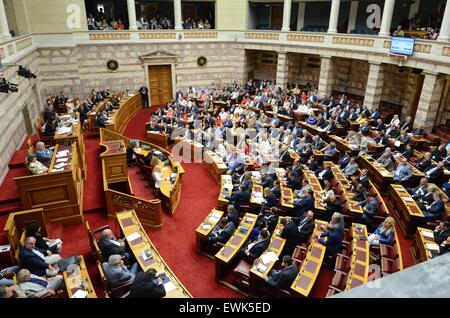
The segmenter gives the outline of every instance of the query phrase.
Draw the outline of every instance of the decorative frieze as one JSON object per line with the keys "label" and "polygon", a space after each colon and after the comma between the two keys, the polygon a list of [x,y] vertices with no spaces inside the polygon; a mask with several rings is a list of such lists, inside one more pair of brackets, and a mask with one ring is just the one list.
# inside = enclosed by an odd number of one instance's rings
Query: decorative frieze
{"label": "decorative frieze", "polygon": [[297,41],[306,42],[323,43],[324,41],[324,36],[314,35],[305,35],[295,34],[291,34],[289,35],[288,36],[288,41]]}
{"label": "decorative frieze", "polygon": [[5,57],[5,55],[4,48],[0,48],[0,59],[4,59]]}
{"label": "decorative frieze", "polygon": [[245,35],[245,39],[253,39],[272,40],[279,40],[279,34],[271,33],[264,33],[250,32],[246,32]]}
{"label": "decorative frieze", "polygon": [[340,37],[333,37],[333,44],[350,45],[358,46],[373,47],[374,43],[374,39],[360,38]]}
{"label": "decorative frieze", "polygon": [[89,34],[89,39],[92,40],[130,40],[130,33],[97,33],[93,34]]}
{"label": "decorative frieze", "polygon": [[450,47],[444,47],[442,53],[443,56],[447,56],[450,57]]}
{"label": "decorative frieze", "polygon": [[139,33],[139,37],[141,40],[144,39],[175,39],[176,37],[176,33],[174,32],[146,32],[144,33]]}
{"label": "decorative frieze", "polygon": [[14,54],[14,48],[13,44],[9,44],[7,47],[9,57],[10,56]]}
{"label": "decorative frieze", "polygon": [[186,32],[184,33],[184,37],[190,39],[198,39],[203,38],[201,39],[208,38],[218,38],[218,33],[216,32],[210,32],[202,31],[200,32]]}
{"label": "decorative frieze", "polygon": [[414,52],[418,53],[422,53],[429,54],[431,50],[431,45],[427,44],[423,44],[417,43],[414,46]]}
{"label": "decorative frieze", "polygon": [[32,38],[31,37],[24,39],[17,42],[16,43],[16,49],[18,52],[32,45]]}

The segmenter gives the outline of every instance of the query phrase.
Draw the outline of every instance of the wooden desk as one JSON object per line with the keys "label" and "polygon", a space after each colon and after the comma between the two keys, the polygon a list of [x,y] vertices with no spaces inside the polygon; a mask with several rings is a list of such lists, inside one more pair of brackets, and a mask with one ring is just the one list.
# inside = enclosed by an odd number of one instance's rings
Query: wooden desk
{"label": "wooden desk", "polygon": [[280,186],[281,196],[281,201],[280,203],[282,208],[294,208],[294,204],[293,206],[294,201],[293,197],[293,193],[292,189],[284,186]]}
{"label": "wooden desk", "polygon": [[[159,274],[164,273],[176,287],[173,291],[167,292],[165,297],[170,298],[190,298],[192,297],[186,288],[182,284],[162,258],[159,253],[150,240],[135,213],[133,210],[117,213],[117,219],[120,225],[122,233],[126,237],[134,233],[138,233],[140,237],[131,242],[127,240],[129,246],[143,271],[146,271],[152,268],[156,270]],[[152,257],[149,259],[145,261],[141,254],[145,251],[150,251]]]}
{"label": "wooden desk", "polygon": [[400,227],[407,238],[411,238],[414,234],[418,226],[422,226],[425,222],[424,215],[420,208],[411,196],[403,186],[396,184],[392,184],[390,187],[390,198],[389,202],[391,210],[393,213]]}
{"label": "wooden desk", "polygon": [[219,250],[215,256],[215,262],[216,268],[215,277],[217,281],[222,281],[226,270],[228,266],[232,261],[241,248],[243,247],[247,240],[256,223],[258,217],[256,214],[246,213],[243,217],[238,227],[225,245]]}
{"label": "wooden desk", "polygon": [[88,291],[86,298],[97,298],[97,296],[94,289],[87,270],[83,255],[80,255],[80,275],[73,275],[69,276],[67,271],[63,272],[64,281],[69,299],[80,289]]}
{"label": "wooden desk", "polygon": [[360,151],[359,146],[349,144],[345,139],[335,135],[330,135],[329,138],[330,142],[335,142],[336,146],[336,148],[342,153],[346,153],[344,152],[349,151],[351,152],[351,156],[357,156],[359,152]]}
{"label": "wooden desk", "polygon": [[413,245],[410,250],[414,264],[417,264],[431,259],[435,253],[439,254],[439,245],[434,241],[434,237],[433,230],[428,229],[420,227],[417,227],[414,237]]}
{"label": "wooden desk", "polygon": [[366,155],[364,155],[359,157],[359,163],[362,167],[367,169],[372,180],[379,191],[384,195],[388,193],[389,186],[392,182],[393,175],[388,170],[383,167],[377,165],[376,161]]}
{"label": "wooden desk", "polygon": [[275,262],[270,262],[264,263],[263,258],[266,253],[273,252],[279,258],[286,242],[286,239],[280,237],[283,229],[283,225],[281,223],[281,219],[284,217],[279,217],[278,222],[271,238],[271,240],[267,249],[253,264],[250,271],[250,287],[252,287],[255,283],[265,281],[265,280],[275,264]]}
{"label": "wooden desk", "polygon": [[348,207],[349,214],[356,216],[361,216],[363,213],[363,209],[359,204],[355,207],[352,205],[358,203],[352,198],[355,194],[349,191],[350,187],[350,183],[341,170],[338,166],[331,162],[327,162],[331,165],[331,169],[335,178],[336,178],[337,183],[341,185],[342,192],[341,197],[341,204],[343,199],[348,203],[344,204]]}
{"label": "wooden desk", "polygon": [[169,141],[170,135],[165,133],[152,131],[147,131],[147,141],[149,141],[149,142],[165,149],[168,150],[169,146]]}
{"label": "wooden desk", "polygon": [[223,175],[227,170],[227,165],[223,162],[222,158],[212,151],[204,151],[204,158],[203,162],[205,167],[208,171],[213,177],[218,184],[220,184],[221,180],[221,175]]}
{"label": "wooden desk", "polygon": [[[352,241],[353,251],[351,257],[351,265],[348,278],[347,283],[345,290],[348,290],[363,284],[367,283],[368,279],[369,261],[369,257],[370,253],[369,248],[369,243],[367,240],[368,235],[366,226],[361,224],[353,223],[351,228],[352,232]],[[365,240],[359,239],[362,237],[366,238]]]}
{"label": "wooden desk", "polygon": [[[313,241],[308,248],[306,256],[302,263],[302,265],[296,278],[291,286],[291,291],[293,291],[295,295],[302,297],[308,297],[311,291],[318,276],[322,264],[326,249],[326,247],[320,243]],[[315,223],[315,228],[313,233],[313,237],[318,235],[322,232],[321,225],[326,226],[327,222],[316,220]]]}
{"label": "wooden desk", "polygon": [[[19,177],[14,179],[17,185],[22,205],[25,210],[43,208],[45,217],[47,221],[69,224],[81,223],[83,207],[83,187],[82,170],[78,159],[77,148],[75,144],[68,146],[57,144],[54,149],[48,173]],[[58,169],[57,168],[63,158],[67,159],[67,165]],[[60,151],[67,153],[59,158],[55,158]]]}
{"label": "wooden desk", "polygon": [[120,103],[119,108],[115,110],[110,114],[108,123],[106,124],[106,128],[122,135],[128,124],[128,123],[138,110],[141,109],[142,105],[141,97],[139,93],[132,96],[126,96]]}
{"label": "wooden desk", "polygon": [[214,228],[219,222],[224,213],[223,211],[212,209],[211,211],[201,224],[197,227],[196,231],[196,243],[197,251],[200,253],[204,254],[203,249],[203,243],[207,238],[210,234]]}
{"label": "wooden desk", "polygon": [[77,149],[78,161],[80,164],[82,175],[82,179],[85,180],[87,179],[87,167],[85,157],[85,146],[79,118],[79,113],[75,113],[77,114],[75,118],[78,122],[72,124],[68,119],[73,117],[69,114],[65,114],[60,117],[62,118],[66,118],[66,122],[67,122],[66,126],[71,127],[71,131],[69,133],[61,134],[56,134],[55,132],[54,138],[55,144],[61,144],[70,145],[75,142]]}
{"label": "wooden desk", "polygon": [[314,199],[315,210],[321,213],[325,212],[326,210],[324,206],[322,193],[323,195],[323,190],[319,181],[314,172],[310,170],[303,170],[303,175],[304,177],[308,182],[312,191],[313,191]]}
{"label": "wooden desk", "polygon": [[224,197],[227,196],[231,196],[232,190],[233,188],[232,179],[231,175],[222,175],[221,178],[221,189],[219,194],[218,203],[218,208],[219,210],[226,211],[227,207],[229,203],[229,200]]}

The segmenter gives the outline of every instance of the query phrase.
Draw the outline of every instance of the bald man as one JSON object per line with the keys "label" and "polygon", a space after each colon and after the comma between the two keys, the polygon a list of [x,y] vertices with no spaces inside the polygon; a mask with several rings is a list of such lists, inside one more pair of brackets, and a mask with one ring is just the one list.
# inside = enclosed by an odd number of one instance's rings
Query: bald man
{"label": "bald man", "polygon": [[98,242],[99,249],[101,250],[102,255],[105,260],[110,258],[109,257],[112,255],[118,254],[125,258],[125,262],[129,264],[133,263],[132,255],[129,250],[125,243],[122,239],[116,239],[113,232],[109,228],[102,231],[100,238]]}

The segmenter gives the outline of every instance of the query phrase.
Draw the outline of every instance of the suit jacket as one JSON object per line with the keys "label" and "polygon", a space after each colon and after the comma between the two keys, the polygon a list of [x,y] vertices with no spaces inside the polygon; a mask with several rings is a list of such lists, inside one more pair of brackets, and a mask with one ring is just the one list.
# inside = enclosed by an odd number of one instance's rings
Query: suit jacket
{"label": "suit jacket", "polygon": [[370,184],[369,181],[368,177],[366,175],[365,177],[361,179],[361,178],[357,181],[362,184],[362,186],[366,189],[368,189]]}
{"label": "suit jacket", "polygon": [[342,171],[346,176],[351,176],[357,172],[358,170],[358,165],[357,163],[353,164],[349,163]]}
{"label": "suit jacket", "polygon": [[411,166],[407,165],[402,167],[398,166],[394,173],[393,179],[396,181],[405,181],[411,179],[413,176],[413,172]]}
{"label": "suit jacket", "polygon": [[100,239],[98,242],[98,245],[103,257],[103,259],[108,260],[111,255],[118,254],[122,256],[125,256],[125,246],[118,246],[113,243],[109,241],[104,239]]}
{"label": "suit jacket", "polygon": [[262,182],[261,184],[263,188],[270,187],[268,188],[272,188],[274,183],[274,182],[273,178],[269,175],[266,175],[266,176],[262,178]]}
{"label": "suit jacket", "polygon": [[400,128],[401,130],[405,130],[406,128],[407,132],[411,132],[413,128],[413,124],[411,123],[407,123],[405,122],[407,121],[403,122],[400,124]]}
{"label": "suit jacket", "polygon": [[275,289],[281,289],[288,290],[295,279],[298,273],[298,271],[297,267],[293,264],[281,270],[273,275],[267,282],[269,286]]}
{"label": "suit jacket", "polygon": [[155,281],[149,282],[145,279],[145,272],[138,272],[133,282],[128,298],[162,298],[167,294],[163,285],[157,285]]}
{"label": "suit jacket", "polygon": [[360,204],[363,208],[363,211],[366,216],[370,219],[376,215],[377,215],[378,210],[379,206],[378,203],[375,198],[371,198],[368,202],[366,201],[360,202]]}
{"label": "suit jacket", "polygon": [[[323,174],[322,179],[322,180],[326,180],[330,181],[333,177],[333,173],[332,173],[331,169],[327,171]],[[319,173],[317,173],[317,176],[319,176]]]}
{"label": "suit jacket", "polygon": [[291,220],[286,223],[280,235],[280,237],[286,239],[286,242],[283,250],[282,255],[292,255],[293,252],[295,248],[299,241],[300,237],[297,225],[294,221]]}
{"label": "suit jacket", "polygon": [[339,159],[339,164],[341,169],[345,168],[350,161],[351,157],[352,156],[344,156]]}
{"label": "suit jacket", "polygon": [[[19,253],[20,264],[22,268],[26,268],[33,274],[40,276],[46,275],[46,270],[49,266],[45,261],[45,260],[40,257],[31,250],[21,246]],[[47,255],[45,250],[35,249],[40,252],[45,256]]]}
{"label": "suit jacket", "polygon": [[315,149],[319,149],[323,148],[323,147],[325,144],[323,140],[319,139],[318,141],[314,141],[312,144],[312,148]]}
{"label": "suit jacket", "polygon": [[309,220],[299,229],[300,224],[305,220],[306,216],[299,220],[299,221],[297,224],[297,228],[300,241],[301,240],[302,240],[306,241],[308,237],[312,234],[315,227],[315,221],[313,220]]}
{"label": "suit jacket", "polygon": [[253,261],[261,255],[268,247],[270,242],[269,238],[267,238],[265,239],[260,241],[253,245],[251,249],[249,251],[249,260],[253,262]]}
{"label": "suit jacket", "polygon": [[438,217],[439,220],[445,210],[445,208],[444,203],[442,199],[438,199],[438,200],[433,202],[427,210],[426,212],[427,212],[433,215],[434,216]]}
{"label": "suit jacket", "polygon": [[426,159],[422,161],[420,161],[417,165],[418,169],[423,172],[429,167],[430,167],[431,163],[432,163],[431,159]]}
{"label": "suit jacket", "polygon": [[130,271],[126,268],[120,266],[118,267],[112,267],[106,262],[105,261],[102,265],[103,270],[108,281],[112,288],[116,286],[129,281],[133,281],[135,277],[135,274]]}
{"label": "suit jacket", "polygon": [[434,236],[434,241],[438,244],[440,244],[447,239],[448,236],[450,236],[450,229],[449,229],[445,231],[439,231],[441,230],[435,231],[433,232]]}
{"label": "suit jacket", "polygon": [[231,201],[235,207],[239,210],[241,207],[241,205],[245,205],[249,203],[251,193],[247,191],[235,191],[231,196]]}
{"label": "suit jacket", "polygon": [[227,224],[220,232],[217,236],[212,235],[209,239],[209,241],[214,242],[212,243],[218,242],[222,243],[226,243],[231,236],[232,236],[235,231],[235,224],[231,221],[230,220]]}
{"label": "suit jacket", "polygon": [[[444,175],[444,170],[443,168],[439,168],[435,170],[429,175],[429,178],[434,180],[437,179],[438,179]],[[424,171],[425,173],[435,167],[432,166],[430,166]]]}
{"label": "suit jacket", "polygon": [[[319,240],[320,243],[326,246],[326,250],[327,254],[335,258],[337,254],[341,252],[342,250],[342,239],[343,241],[342,232],[337,229],[332,230],[334,231],[322,233],[321,236],[320,234],[321,238]],[[322,237],[327,237],[329,238],[325,241]]]}
{"label": "suit jacket", "polygon": [[375,129],[375,130],[379,131],[386,130],[386,126],[382,123],[374,127]]}
{"label": "suit jacket", "polygon": [[294,214],[294,216],[298,216],[297,217],[301,215],[305,212],[309,210],[313,210],[314,208],[314,199],[313,197],[309,197],[301,199],[298,203],[294,203],[294,206],[297,208]]}

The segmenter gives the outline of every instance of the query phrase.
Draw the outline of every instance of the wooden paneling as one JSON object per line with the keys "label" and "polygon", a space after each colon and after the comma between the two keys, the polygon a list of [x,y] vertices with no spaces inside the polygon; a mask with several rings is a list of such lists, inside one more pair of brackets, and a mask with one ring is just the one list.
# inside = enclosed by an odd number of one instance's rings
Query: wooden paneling
{"label": "wooden paneling", "polygon": [[272,5],[271,10],[271,27],[280,27],[281,29],[283,18],[283,5]]}

